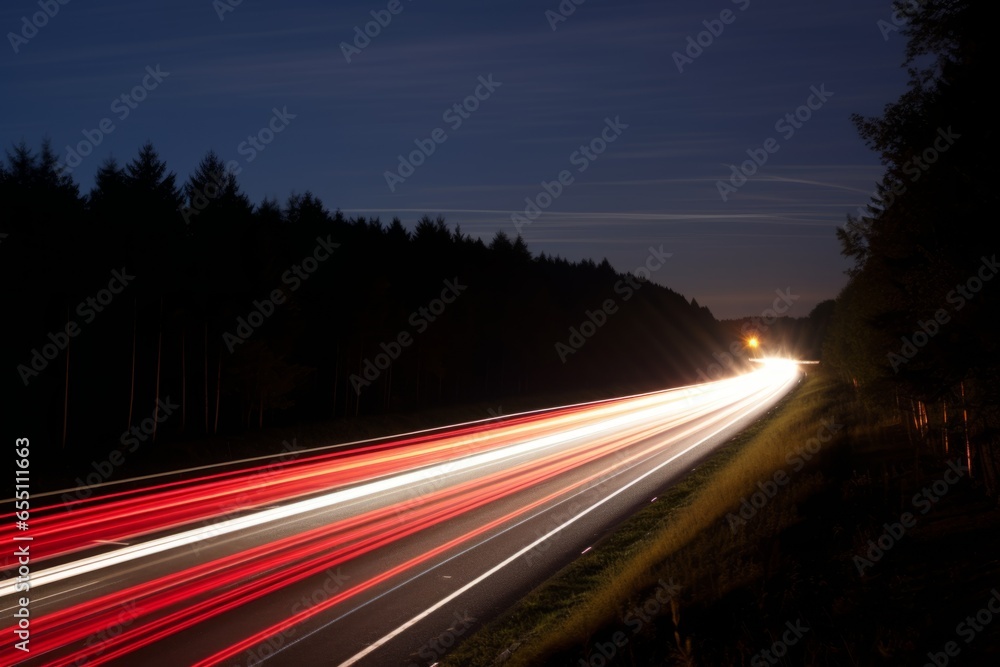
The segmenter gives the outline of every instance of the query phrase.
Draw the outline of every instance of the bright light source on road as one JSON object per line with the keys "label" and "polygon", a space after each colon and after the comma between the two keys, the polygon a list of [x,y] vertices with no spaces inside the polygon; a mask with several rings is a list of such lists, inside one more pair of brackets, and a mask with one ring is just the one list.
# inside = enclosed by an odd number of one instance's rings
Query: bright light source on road
{"label": "bright light source on road", "polygon": [[793,359],[774,357],[763,357],[765,358],[753,359],[752,361],[762,364],[766,370],[771,370],[784,373],[790,373],[795,372],[798,367],[799,362]]}

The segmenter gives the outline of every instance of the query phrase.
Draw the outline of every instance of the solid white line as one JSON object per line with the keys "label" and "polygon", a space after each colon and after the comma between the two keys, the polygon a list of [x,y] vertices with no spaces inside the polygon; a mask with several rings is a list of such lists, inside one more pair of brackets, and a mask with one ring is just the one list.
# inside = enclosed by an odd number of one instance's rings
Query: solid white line
{"label": "solid white line", "polygon": [[[724,426],[625,485],[536,540],[451,594],[425,610],[355,655],[340,664],[339,667],[349,667],[387,643],[451,601],[477,585],[493,574],[502,569],[584,516],[675,460],[731,427],[734,422],[746,416],[745,413],[739,417],[735,418]],[[782,385],[784,389],[789,382]]]}

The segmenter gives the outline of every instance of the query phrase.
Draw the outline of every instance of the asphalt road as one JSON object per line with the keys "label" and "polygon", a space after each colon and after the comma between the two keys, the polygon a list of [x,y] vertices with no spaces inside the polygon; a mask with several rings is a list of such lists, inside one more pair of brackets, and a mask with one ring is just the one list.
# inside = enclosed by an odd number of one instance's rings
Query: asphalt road
{"label": "asphalt road", "polygon": [[[237,472],[212,470],[177,482],[158,478],[138,492],[109,493],[86,504],[40,510],[29,592],[14,592],[15,570],[6,569],[0,589],[6,637],[0,663],[34,665],[110,664],[125,665],[433,665],[452,647],[588,548],[779,400],[800,378],[795,363],[774,363],[743,377],[687,388],[512,417],[498,425],[473,425],[352,450],[313,451],[277,465],[252,464]],[[15,649],[11,621],[22,596],[30,597],[30,654]]]}

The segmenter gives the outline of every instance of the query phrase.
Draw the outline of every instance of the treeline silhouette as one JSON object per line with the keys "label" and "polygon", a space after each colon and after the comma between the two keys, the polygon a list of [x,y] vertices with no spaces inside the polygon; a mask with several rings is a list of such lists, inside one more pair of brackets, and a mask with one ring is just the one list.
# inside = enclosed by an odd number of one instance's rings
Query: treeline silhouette
{"label": "treeline silhouette", "polygon": [[912,3],[900,14],[907,43],[905,64],[910,74],[909,88],[877,118],[853,117],[860,134],[887,167],[868,205],[850,217],[838,234],[845,255],[855,261],[849,282],[838,298],[824,358],[875,408],[898,415],[914,442],[924,441],[970,462],[973,477],[984,481],[992,492],[1000,491],[1000,468],[997,449],[1000,424],[1000,281],[996,259],[1000,246],[994,218],[1000,190],[996,187],[997,126],[992,88],[995,74],[991,17],[982,3],[959,0],[949,2]]}
{"label": "treeline silhouette", "polygon": [[730,345],[711,312],[671,290],[616,271],[608,264],[532,255],[523,240],[500,232],[487,244],[426,215],[410,231],[396,218],[389,223],[330,211],[310,192],[252,204],[216,154],[209,152],[192,175],[182,184],[148,143],[125,165],[106,159],[87,194],[60,168],[47,141],[36,152],[21,142],[0,163],[0,210],[4,211],[0,256],[8,300],[5,372],[12,388],[4,405],[8,426],[33,434],[35,456],[81,461],[136,440],[167,446],[182,439],[243,432],[268,426],[426,408],[462,402],[587,391],[640,391],[697,381],[700,370],[715,362],[711,353]]}

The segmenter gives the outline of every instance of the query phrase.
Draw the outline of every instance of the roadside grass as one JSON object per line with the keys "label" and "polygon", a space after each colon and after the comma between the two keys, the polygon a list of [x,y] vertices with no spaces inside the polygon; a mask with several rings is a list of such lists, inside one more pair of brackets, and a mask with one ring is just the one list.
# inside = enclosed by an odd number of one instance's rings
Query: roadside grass
{"label": "roadside grass", "polygon": [[[944,485],[945,475],[963,460],[959,446],[948,449],[934,430],[924,432],[892,415],[870,411],[851,388],[823,378],[820,368],[793,394],[617,530],[454,650],[441,666],[545,666],[810,664],[826,666],[942,663],[944,646],[961,653],[962,664],[1000,664],[1000,614],[990,615],[983,605],[1000,593],[1000,505],[971,474]],[[824,419],[843,425],[800,470],[793,452],[816,436]],[[780,470],[788,476],[767,501],[743,509],[745,518],[736,519],[743,499],[752,499]],[[900,535],[898,522],[906,511],[916,516],[915,524]],[[804,630],[788,645],[781,644],[792,627]],[[933,488],[935,502],[917,504]],[[973,616],[981,629],[974,634],[969,630]],[[886,543],[889,526],[896,526],[896,535]]]}
{"label": "roadside grass", "polygon": [[[752,426],[739,434],[679,483],[662,493],[656,502],[630,518],[590,552],[572,563],[502,616],[467,640],[443,661],[442,665],[521,665],[564,664],[574,649],[594,642],[600,633],[626,629],[622,619],[629,609],[648,600],[661,580],[681,586],[680,600],[673,601],[670,617],[679,620],[683,600],[716,598],[758,576],[760,564],[730,557],[746,550],[747,545],[795,521],[795,503],[813,493],[821,481],[809,472],[817,457],[793,474],[787,458],[820,432],[822,420],[835,421],[833,385],[814,373],[797,389]],[[788,470],[792,483],[777,486],[776,496],[781,496],[780,510],[753,516],[745,527],[724,518],[739,509],[741,499],[752,495],[780,469]],[[690,660],[688,641],[678,632],[668,648],[682,662]],[[729,557],[723,577],[717,566]],[[832,447],[833,439],[821,448]]]}

